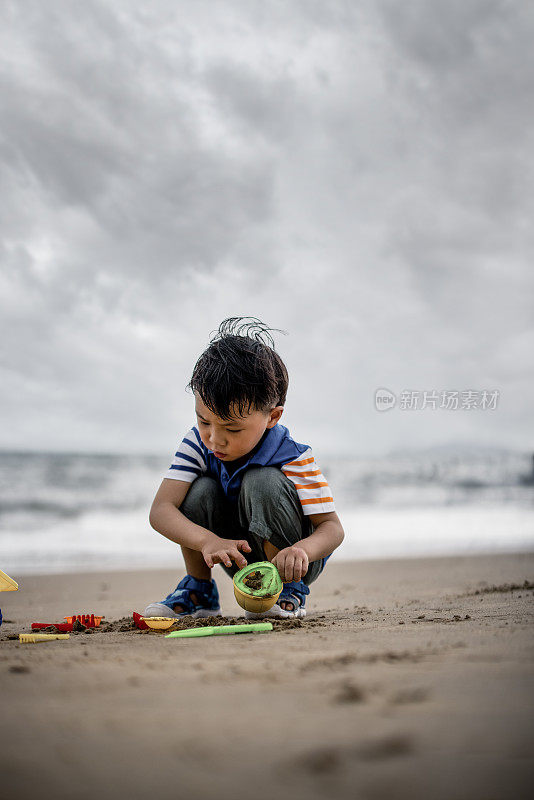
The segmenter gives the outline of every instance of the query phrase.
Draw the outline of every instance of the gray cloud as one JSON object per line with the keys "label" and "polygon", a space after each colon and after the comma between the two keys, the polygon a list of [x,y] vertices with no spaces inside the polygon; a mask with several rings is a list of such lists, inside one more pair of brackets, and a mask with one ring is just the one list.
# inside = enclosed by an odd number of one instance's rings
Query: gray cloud
{"label": "gray cloud", "polygon": [[[532,116],[530,96],[533,15],[528,5],[515,2],[359,2],[187,3],[162,1],[150,4],[90,2],[76,8],[65,2],[5,4],[0,35],[0,89],[3,111],[0,145],[0,178],[4,205],[0,223],[3,419],[9,419],[0,446],[166,450],[191,418],[191,398],[182,390],[210,332],[226,315],[254,315],[292,334],[279,343],[292,375],[286,417],[302,441],[317,441],[324,449],[372,450],[465,436],[523,446],[525,429],[531,429],[532,261]],[[497,417],[376,415],[371,394],[380,385],[401,388],[500,388],[506,400]],[[310,385],[326,415],[309,402]]]}

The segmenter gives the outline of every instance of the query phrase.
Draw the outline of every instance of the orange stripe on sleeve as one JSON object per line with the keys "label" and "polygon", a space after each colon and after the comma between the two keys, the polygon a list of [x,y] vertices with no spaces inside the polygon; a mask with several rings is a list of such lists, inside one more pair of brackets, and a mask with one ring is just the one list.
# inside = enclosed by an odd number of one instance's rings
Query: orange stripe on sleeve
{"label": "orange stripe on sleeve", "polygon": [[323,498],[320,498],[304,499],[300,501],[301,505],[310,504],[326,503],[331,502],[333,503],[333,497],[327,497]]}
{"label": "orange stripe on sleeve", "polygon": [[308,489],[317,488],[325,486],[329,486],[327,482],[313,482],[315,483],[303,484],[294,484],[296,489]]}
{"label": "orange stripe on sleeve", "polygon": [[302,466],[314,462],[314,457],[310,457],[312,458],[305,459],[301,461],[296,460],[296,461],[289,462],[284,466]]}
{"label": "orange stripe on sleeve", "polygon": [[312,476],[321,475],[321,471],[318,469],[313,471],[299,472],[287,470],[284,468],[282,468],[285,475],[288,476],[307,477]]}

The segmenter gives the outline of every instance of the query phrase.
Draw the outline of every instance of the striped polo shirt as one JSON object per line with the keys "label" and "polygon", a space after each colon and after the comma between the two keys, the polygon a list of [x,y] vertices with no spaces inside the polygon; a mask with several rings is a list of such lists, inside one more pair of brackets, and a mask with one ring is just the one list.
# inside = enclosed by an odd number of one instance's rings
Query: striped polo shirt
{"label": "striped polo shirt", "polygon": [[247,459],[236,469],[232,469],[231,462],[227,465],[213,454],[203,443],[196,426],[192,427],[183,439],[176,452],[173,461],[164,477],[170,479],[192,482],[201,475],[213,476],[220,484],[229,502],[237,502],[243,474],[248,468],[262,466],[273,466],[279,468],[294,485],[298,494],[304,516],[335,511],[331,490],[314,458],[312,450],[308,445],[299,443],[293,440],[285,426],[278,423],[273,428],[267,429],[255,448],[249,453]]}

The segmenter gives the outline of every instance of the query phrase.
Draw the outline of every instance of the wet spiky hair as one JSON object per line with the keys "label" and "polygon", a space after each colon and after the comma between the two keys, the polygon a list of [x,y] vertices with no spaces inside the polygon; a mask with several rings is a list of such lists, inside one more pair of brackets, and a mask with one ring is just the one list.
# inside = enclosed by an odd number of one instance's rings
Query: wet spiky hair
{"label": "wet spiky hair", "polygon": [[224,420],[232,420],[231,409],[241,417],[255,410],[266,413],[273,407],[285,404],[289,380],[287,370],[281,358],[274,350],[274,342],[268,331],[280,329],[269,328],[255,317],[232,317],[223,320],[214,336],[210,340],[210,344],[196,362],[191,380],[186,388],[198,393],[204,403],[215,415]]}

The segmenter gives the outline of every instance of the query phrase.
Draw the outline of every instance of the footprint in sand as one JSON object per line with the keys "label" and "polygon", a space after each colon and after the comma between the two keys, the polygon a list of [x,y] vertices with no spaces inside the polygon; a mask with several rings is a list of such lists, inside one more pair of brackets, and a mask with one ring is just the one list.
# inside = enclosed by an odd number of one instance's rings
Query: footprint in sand
{"label": "footprint in sand", "polygon": [[414,750],[412,738],[404,734],[392,735],[366,743],[359,749],[358,754],[362,760],[381,760],[410,754]]}
{"label": "footprint in sand", "polygon": [[365,701],[366,694],[362,688],[351,682],[347,681],[342,684],[337,694],[335,695],[334,700],[337,703],[347,704],[354,703],[359,703]]}
{"label": "footprint in sand", "polygon": [[423,702],[427,700],[429,695],[428,690],[421,687],[409,687],[397,691],[390,699],[390,703],[397,705],[410,704]]}
{"label": "footprint in sand", "polygon": [[329,773],[337,770],[342,766],[343,758],[341,749],[331,747],[315,751],[305,755],[300,760],[300,766],[307,771],[319,774]]}
{"label": "footprint in sand", "polygon": [[338,771],[355,760],[368,761],[379,761],[411,754],[414,750],[414,744],[412,738],[405,734],[399,733],[372,740],[352,747],[342,746],[337,747],[333,746],[315,749],[302,755],[291,762],[307,772],[318,774],[326,774]]}

